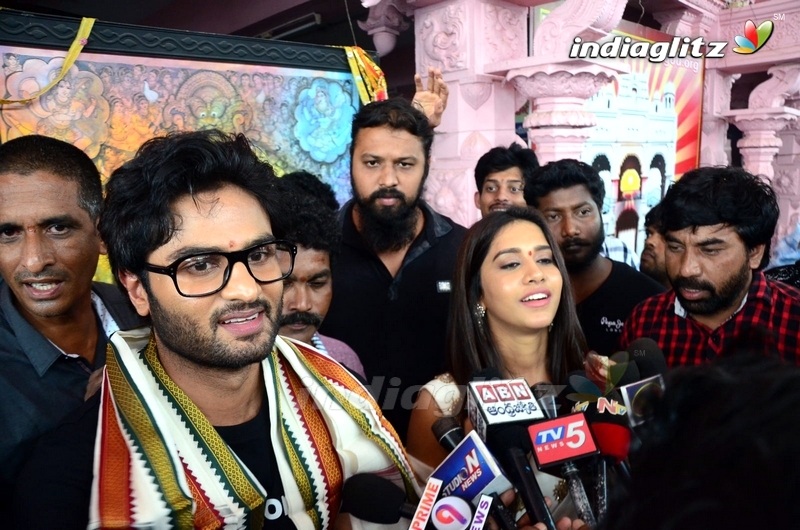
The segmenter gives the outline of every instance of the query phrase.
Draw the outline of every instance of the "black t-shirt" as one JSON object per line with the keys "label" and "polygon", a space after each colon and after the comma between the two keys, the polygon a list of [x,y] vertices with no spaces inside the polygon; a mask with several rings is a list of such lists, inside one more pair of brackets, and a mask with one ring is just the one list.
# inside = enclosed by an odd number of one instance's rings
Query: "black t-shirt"
{"label": "black t-shirt", "polygon": [[392,275],[358,232],[352,221],[352,202],[343,208],[343,242],[341,252],[332,266],[333,298],[329,311],[320,329],[320,333],[339,339],[358,352],[370,385],[370,391],[375,396],[385,416],[404,441],[417,390],[436,375],[444,371],[445,341],[452,280],[458,248],[467,230],[421,203],[425,221],[423,230],[410,247],[396,276]]}
{"label": "black t-shirt", "polygon": [[[83,530],[87,527],[93,477],[94,447],[100,401],[98,392],[74,414],[70,416],[54,431],[39,440],[30,459],[23,468],[14,493],[12,516],[15,522],[15,529],[45,529]],[[284,511],[284,491],[270,439],[268,406],[265,400],[261,410],[255,418],[237,426],[217,427],[218,433],[261,483],[267,493],[265,512],[265,528],[287,530],[296,528]]]}
{"label": "black t-shirt", "polygon": [[593,293],[577,306],[578,317],[585,336],[589,349],[603,355],[610,355],[616,352],[623,325],[636,305],[647,298],[665,291],[664,287],[651,278],[623,263],[612,260],[612,271],[604,283]]}

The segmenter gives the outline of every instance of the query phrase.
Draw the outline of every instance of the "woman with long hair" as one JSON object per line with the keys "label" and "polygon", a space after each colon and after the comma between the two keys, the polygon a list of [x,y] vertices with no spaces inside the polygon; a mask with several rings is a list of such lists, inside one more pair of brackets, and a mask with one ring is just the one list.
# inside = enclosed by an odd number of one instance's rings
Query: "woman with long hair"
{"label": "woman with long hair", "polygon": [[[448,454],[439,444],[431,430],[433,423],[442,416],[454,415],[467,422],[463,407],[466,386],[475,372],[491,367],[496,368],[504,378],[524,378],[530,386],[540,382],[562,383],[570,371],[582,369],[586,346],[576,313],[573,296],[564,262],[556,242],[540,214],[531,208],[514,208],[504,211],[493,212],[471,227],[459,250],[452,292],[447,341],[448,371],[424,386],[419,395],[410,421],[407,443],[408,452],[419,462],[435,468]],[[428,474],[418,469],[420,475]]]}

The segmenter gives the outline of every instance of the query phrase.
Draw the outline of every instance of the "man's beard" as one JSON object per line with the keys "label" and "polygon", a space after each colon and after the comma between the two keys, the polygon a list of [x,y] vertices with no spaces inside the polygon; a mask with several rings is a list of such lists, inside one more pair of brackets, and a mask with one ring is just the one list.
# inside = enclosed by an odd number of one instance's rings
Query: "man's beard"
{"label": "man's beard", "polygon": [[[424,182],[424,178],[414,198],[410,199],[401,192],[395,188],[381,188],[365,199],[357,194],[354,182],[353,187],[357,207],[360,215],[361,227],[360,232],[370,247],[377,253],[400,250],[412,242],[415,237],[418,217],[421,213],[417,207]],[[381,206],[376,202],[382,198],[397,198],[400,202],[393,206]]]}
{"label": "man's beard", "polygon": [[[718,291],[712,284],[701,280],[682,277],[670,278],[674,290],[681,304],[690,314],[699,315],[714,315],[732,307],[737,300],[749,286],[751,275],[749,264],[745,263],[743,267],[734,275],[721,285]],[[685,300],[680,293],[681,288],[704,290],[709,293],[709,297],[699,300]]]}
{"label": "man's beard", "polygon": [[659,267],[655,259],[653,259],[648,263],[644,260],[640,259],[640,271],[661,284],[666,284],[670,282],[666,272],[665,268]]}
{"label": "man's beard", "polygon": [[[170,312],[161,305],[151,293],[149,297],[152,324],[155,334],[167,349],[179,356],[199,366],[227,370],[238,370],[252,364],[263,361],[272,351],[277,333],[278,327],[270,315],[280,314],[282,307],[282,300],[278,305],[276,314],[271,312],[271,304],[263,298],[251,303],[232,303],[214,312],[209,319],[210,326],[209,330],[203,330],[198,322],[191,320],[187,315]],[[231,342],[220,341],[217,335],[219,320],[224,314],[263,308],[265,324],[270,327],[266,333],[237,339]]]}
{"label": "man's beard", "polygon": [[602,223],[592,240],[588,240],[576,237],[566,238],[561,242],[560,247],[563,255],[566,268],[568,273],[573,274],[582,272],[590,266],[601,252],[603,244],[605,238]]}

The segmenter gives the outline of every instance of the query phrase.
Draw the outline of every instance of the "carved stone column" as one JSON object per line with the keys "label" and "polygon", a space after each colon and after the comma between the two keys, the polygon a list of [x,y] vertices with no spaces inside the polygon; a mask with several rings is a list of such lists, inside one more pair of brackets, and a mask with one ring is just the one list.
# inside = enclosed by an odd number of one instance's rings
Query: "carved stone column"
{"label": "carved stone column", "polygon": [[772,178],[774,174],[773,167],[773,160],[783,143],[776,133],[784,128],[789,122],[797,120],[800,115],[800,111],[783,107],[771,109],[743,109],[735,112],[734,120],[738,128],[743,131],[744,137],[736,143],[742,154],[744,168],[751,173]]}
{"label": "carved stone column", "polygon": [[744,167],[752,173],[770,177],[774,175],[772,164],[774,158],[783,142],[775,134],[792,121],[796,121],[800,113],[797,109],[784,106],[787,99],[800,92],[800,63],[775,66],[768,70],[771,78],[757,86],[750,95],[747,109],[728,111],[727,115],[732,116],[737,126],[745,135],[737,144],[742,152]]}
{"label": "carved stone column", "polygon": [[433,159],[424,197],[439,212],[468,227],[481,217],[473,199],[475,191],[474,168],[478,158],[493,147],[523,142],[514,131],[515,95],[513,86],[505,83],[503,77],[489,74],[491,66],[499,62],[524,58],[527,54],[527,8],[500,0],[425,0],[425,6],[414,10],[417,72],[427,72],[427,66],[441,68],[451,94],[442,123],[437,129],[433,147]]}
{"label": "carved stone column", "polygon": [[729,165],[730,145],[727,139],[728,121],[724,115],[730,110],[731,88],[734,81],[739,78],[741,74],[726,75],[718,70],[709,70],[705,72],[701,147],[700,160],[701,166]]}
{"label": "carved stone column", "polygon": [[[775,174],[772,180],[772,185],[778,197],[781,213],[781,221],[776,230],[775,241],[779,240],[792,231],[800,220],[800,119],[791,122],[781,131],[776,134],[783,141],[773,164]],[[786,106],[795,109],[800,109],[800,99],[786,100]]]}
{"label": "carved stone column", "polygon": [[574,62],[521,68],[508,71],[507,78],[521,94],[534,101],[535,109],[525,118],[524,125],[528,130],[529,139],[536,147],[537,156],[542,164],[565,158],[579,159],[583,149],[583,145],[590,135],[589,129],[597,124],[594,113],[583,109],[585,101],[616,76],[616,71],[595,65],[578,66]]}
{"label": "carved stone column", "polygon": [[404,0],[382,0],[369,8],[369,15],[366,21],[357,21],[360,28],[372,36],[375,47],[380,57],[384,57],[394,49],[398,35],[409,28],[410,24],[404,17],[410,15],[413,11]]}
{"label": "carved stone column", "polygon": [[685,36],[691,36],[695,37],[700,36],[707,37],[710,31],[715,24],[717,17],[709,13],[698,10],[693,6],[682,9],[676,9],[653,13],[654,18],[661,24],[661,31],[670,35]]}

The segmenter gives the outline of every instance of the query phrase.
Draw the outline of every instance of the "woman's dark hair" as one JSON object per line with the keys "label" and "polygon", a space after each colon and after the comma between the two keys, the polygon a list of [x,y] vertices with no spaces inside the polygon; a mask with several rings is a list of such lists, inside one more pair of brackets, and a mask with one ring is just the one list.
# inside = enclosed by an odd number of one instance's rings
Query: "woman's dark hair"
{"label": "woman's dark hair", "polygon": [[503,228],[515,222],[530,222],[541,229],[552,251],[556,264],[563,279],[561,295],[548,341],[547,360],[548,373],[553,383],[562,383],[569,372],[581,369],[586,348],[585,339],[578,320],[568,274],[559,248],[542,216],[532,208],[512,207],[505,211],[492,212],[470,228],[458,252],[447,332],[447,357],[448,369],[459,385],[464,385],[470,380],[473,373],[492,366],[504,373],[505,369],[487,324],[476,313],[476,307],[482,294],[480,271],[493,241]]}
{"label": "woman's dark hair", "polygon": [[671,187],[662,201],[661,224],[659,231],[663,234],[691,227],[709,226],[721,224],[729,226],[735,230],[749,251],[760,245],[766,245],[759,270],[769,262],[771,241],[779,216],[779,208],[775,193],[766,181],[740,168],[732,167],[704,167],[687,172]]}
{"label": "woman's dark hair", "polygon": [[174,202],[187,195],[195,199],[204,192],[220,190],[225,185],[235,186],[249,193],[258,200],[269,217],[273,232],[278,237],[282,236],[281,216],[273,169],[269,164],[258,159],[246,138],[241,134],[231,135],[215,130],[171,134],[149,140],[140,147],[135,157],[113,172],[106,187],[106,195],[99,225],[101,236],[107,246],[110,265],[115,276],[121,271],[127,271],[140,277],[147,287],[147,280],[143,269],[149,255],[172,238],[181,221],[173,211]]}

